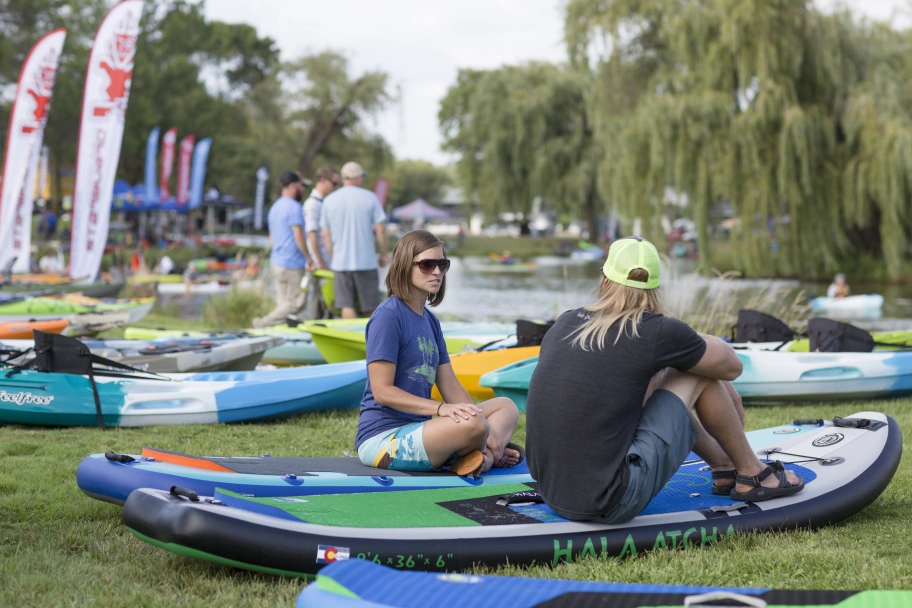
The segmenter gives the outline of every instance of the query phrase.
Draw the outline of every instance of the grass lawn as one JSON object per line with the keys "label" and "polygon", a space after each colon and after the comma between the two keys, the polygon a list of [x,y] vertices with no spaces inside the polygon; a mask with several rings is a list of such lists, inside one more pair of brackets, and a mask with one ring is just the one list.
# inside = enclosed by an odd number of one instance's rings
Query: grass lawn
{"label": "grass lawn", "polygon": [[[136,454],[144,445],[199,454],[337,456],[351,447],[357,423],[356,412],[301,416],[275,424],[156,427],[101,431],[93,428],[51,429],[6,426],[0,433],[0,606],[37,605],[173,606],[178,605],[291,606],[306,581],[261,575],[182,558],[137,541],[120,523],[120,508],[85,497],[75,486],[75,470],[84,455],[111,450]],[[657,552],[626,560],[592,559],[556,568],[501,568],[486,573],[571,579],[657,583],[847,589],[912,588],[912,552],[908,547],[912,532],[912,464],[905,461],[882,496],[850,521],[814,532],[763,533],[726,540],[714,546]],[[912,399],[885,402],[815,406],[747,408],[747,428],[760,428],[786,423],[795,418],[829,418],[869,409],[888,412],[899,421],[907,438],[912,436]],[[516,436],[523,440],[523,418]]]}

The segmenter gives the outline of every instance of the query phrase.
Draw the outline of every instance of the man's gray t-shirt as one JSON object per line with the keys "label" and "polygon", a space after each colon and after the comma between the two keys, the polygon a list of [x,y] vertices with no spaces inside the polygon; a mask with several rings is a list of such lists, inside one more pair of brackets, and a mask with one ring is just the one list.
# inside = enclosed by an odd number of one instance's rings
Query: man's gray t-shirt
{"label": "man's gray t-shirt", "polygon": [[638,328],[639,337],[630,337],[629,327],[615,345],[618,323],[607,332],[604,350],[585,350],[572,343],[577,328],[590,318],[590,313],[583,308],[563,313],[544,338],[538,363],[531,379],[527,405],[526,440],[529,468],[546,503],[558,514],[571,519],[584,520],[602,516],[618,503],[626,490],[628,476],[625,458],[639,422],[646,390],[655,373],[669,367],[685,371],[697,364],[705,352],[706,343],[694,330],[680,320],[645,312]]}
{"label": "man's gray t-shirt", "polygon": [[331,271],[353,271],[378,269],[373,227],[387,219],[378,199],[373,192],[357,186],[345,186],[328,195],[324,200],[320,217],[320,228],[328,228],[331,234],[332,252]]}

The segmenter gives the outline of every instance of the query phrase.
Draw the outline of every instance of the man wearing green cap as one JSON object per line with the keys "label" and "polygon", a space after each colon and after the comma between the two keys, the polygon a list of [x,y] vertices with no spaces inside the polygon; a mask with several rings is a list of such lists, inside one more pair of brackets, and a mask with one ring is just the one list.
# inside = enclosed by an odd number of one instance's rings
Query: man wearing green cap
{"label": "man wearing green cap", "polygon": [[530,470],[546,503],[557,513],[569,519],[614,524],[627,521],[638,515],[678,469],[692,449],[712,467],[712,494],[729,495],[733,500],[754,502],[793,494],[803,489],[804,481],[778,463],[762,464],[751,449],[743,430],[743,409],[730,381],[741,375],[742,363],[730,346],[718,338],[701,335],[681,321],[664,315],[659,290],[661,269],[659,256],[654,245],[636,236],[613,242],[604,267],[597,303],[563,313],[545,336],[529,389],[527,408],[527,456]]}

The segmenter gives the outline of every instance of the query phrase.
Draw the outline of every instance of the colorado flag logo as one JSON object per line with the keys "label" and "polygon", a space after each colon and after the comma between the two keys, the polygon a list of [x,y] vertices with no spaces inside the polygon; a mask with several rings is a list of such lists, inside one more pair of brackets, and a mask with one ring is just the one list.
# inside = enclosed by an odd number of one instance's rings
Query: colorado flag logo
{"label": "colorado flag logo", "polygon": [[318,545],[316,563],[321,564],[325,564],[332,563],[339,560],[348,560],[350,556],[350,549],[347,547],[338,547],[323,545]]}

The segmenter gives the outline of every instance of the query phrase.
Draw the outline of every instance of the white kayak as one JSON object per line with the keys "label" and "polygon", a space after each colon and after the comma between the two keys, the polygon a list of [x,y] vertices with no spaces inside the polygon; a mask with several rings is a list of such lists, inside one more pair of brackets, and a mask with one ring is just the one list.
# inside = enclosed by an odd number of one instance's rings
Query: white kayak
{"label": "white kayak", "polygon": [[753,350],[736,352],[744,364],[743,373],[733,384],[745,402],[826,401],[863,400],[878,398],[891,398],[912,394],[912,351],[878,351],[867,353],[809,353]]}
{"label": "white kayak", "polygon": [[880,312],[883,306],[884,300],[884,296],[877,294],[868,294],[866,295],[858,295],[841,298],[819,297],[811,300],[810,305],[811,309],[815,312],[839,313],[876,314]]}

